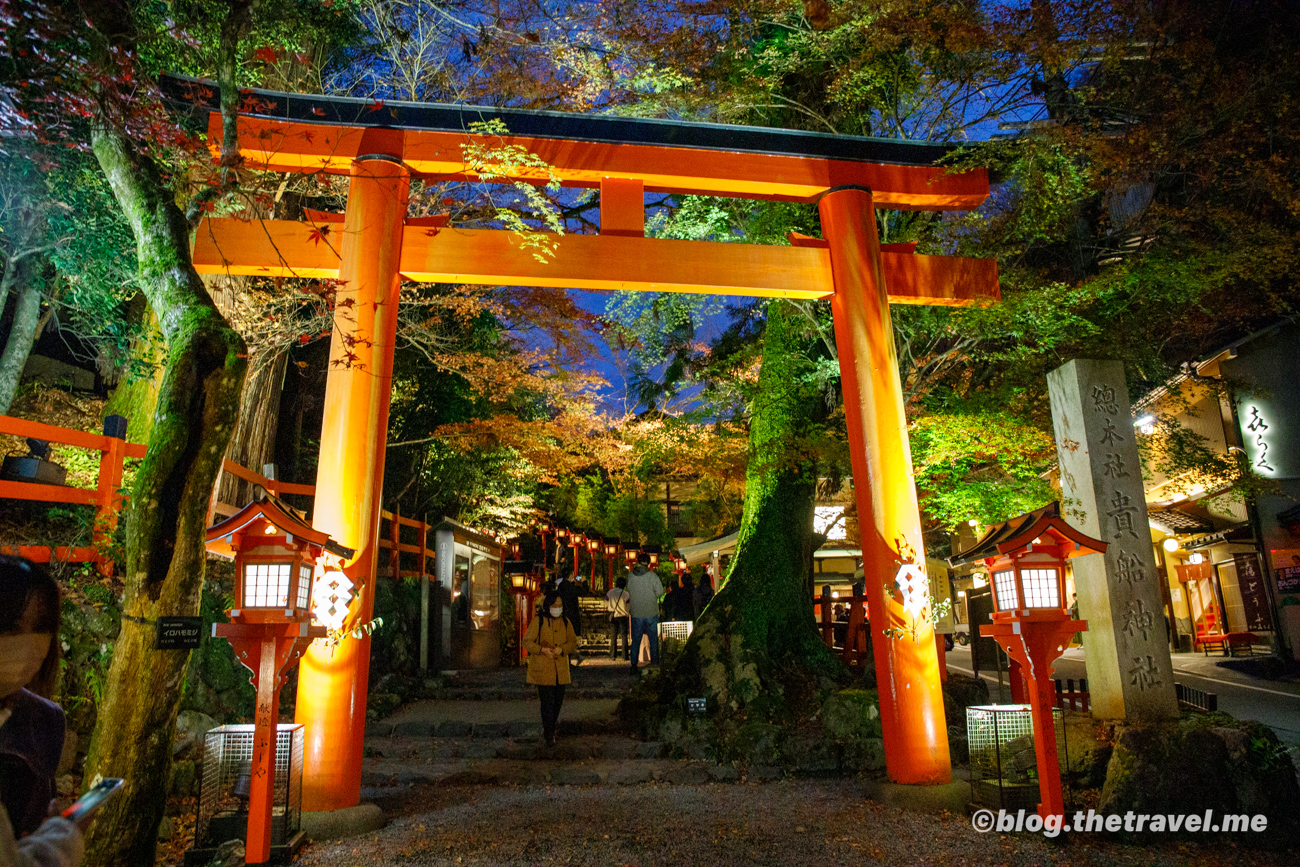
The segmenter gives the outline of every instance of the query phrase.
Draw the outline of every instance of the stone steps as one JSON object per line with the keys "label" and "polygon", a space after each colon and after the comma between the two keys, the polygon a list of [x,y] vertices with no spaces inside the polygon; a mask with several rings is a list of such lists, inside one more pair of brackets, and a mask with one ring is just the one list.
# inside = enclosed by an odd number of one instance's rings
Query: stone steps
{"label": "stone steps", "polygon": [[443,762],[453,760],[499,758],[517,761],[583,761],[591,759],[625,760],[630,759],[659,759],[665,750],[659,742],[644,742],[621,736],[601,737],[567,734],[561,720],[559,743],[552,747],[542,745],[539,731],[533,736],[486,738],[447,738],[367,737],[365,743],[366,759]]}
{"label": "stone steps", "polygon": [[[372,798],[415,785],[460,786],[522,786],[639,785],[657,783],[676,785],[702,785],[712,783],[733,783],[746,781],[734,767],[695,763],[634,760],[578,763],[566,762],[527,762],[498,760],[456,764],[405,765],[388,769],[367,769],[363,774],[363,797]],[[765,781],[765,778],[753,777],[754,781]]]}
{"label": "stone steps", "polygon": [[[481,688],[470,686],[442,688],[428,694],[433,700],[450,701],[490,701],[537,700],[537,692],[535,687],[506,688]],[[626,691],[616,687],[580,687],[567,689],[565,695],[566,700],[583,699],[621,699]]]}
{"label": "stone steps", "polygon": [[[562,736],[558,744],[550,748],[531,738],[465,739],[383,738],[367,737],[362,783],[375,796],[413,785],[507,785],[530,786],[563,785],[631,785],[657,783],[688,785],[737,782],[743,777],[736,768],[695,760],[664,759],[662,743],[644,742],[621,736]],[[751,771],[754,780],[779,778],[780,770],[766,776]]]}
{"label": "stone steps", "polygon": [[[434,739],[496,739],[511,738],[540,739],[542,732],[540,722],[470,722],[445,720],[440,722],[426,721],[413,721],[399,722],[373,721],[368,723],[366,729],[367,747],[372,738]],[[588,719],[568,720],[560,719],[557,733],[563,737],[620,734],[623,728],[617,720],[605,719]]]}

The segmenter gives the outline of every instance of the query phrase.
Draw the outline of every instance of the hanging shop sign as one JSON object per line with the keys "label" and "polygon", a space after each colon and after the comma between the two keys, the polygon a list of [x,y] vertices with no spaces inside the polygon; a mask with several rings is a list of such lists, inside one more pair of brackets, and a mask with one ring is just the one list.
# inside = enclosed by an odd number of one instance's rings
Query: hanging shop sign
{"label": "hanging shop sign", "polygon": [[1246,623],[1248,631],[1272,631],[1270,608],[1258,555],[1254,553],[1240,553],[1233,555],[1240,593],[1242,597]]}
{"label": "hanging shop sign", "polygon": [[1280,549],[1272,551],[1274,569],[1277,582],[1277,588],[1280,593],[1300,593],[1300,549]]}

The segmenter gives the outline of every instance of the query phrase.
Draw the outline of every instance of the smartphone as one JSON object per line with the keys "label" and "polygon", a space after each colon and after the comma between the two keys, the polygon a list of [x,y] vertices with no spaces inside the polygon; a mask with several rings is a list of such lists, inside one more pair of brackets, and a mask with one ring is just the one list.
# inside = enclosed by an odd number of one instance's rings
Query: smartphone
{"label": "smartphone", "polygon": [[85,825],[103,805],[109,797],[123,785],[124,780],[120,778],[104,778],[61,813],[62,817],[79,825]]}

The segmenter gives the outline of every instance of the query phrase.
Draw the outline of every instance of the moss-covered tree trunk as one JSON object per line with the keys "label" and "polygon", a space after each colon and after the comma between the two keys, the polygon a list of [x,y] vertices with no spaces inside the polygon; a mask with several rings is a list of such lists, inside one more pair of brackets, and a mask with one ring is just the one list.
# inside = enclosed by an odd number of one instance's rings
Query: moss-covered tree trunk
{"label": "moss-covered tree trunk", "polygon": [[18,390],[23,370],[37,337],[43,293],[40,277],[25,262],[12,266],[21,275],[16,281],[19,286],[11,327],[0,356],[0,415],[7,414],[11,404]]}
{"label": "moss-covered tree trunk", "polygon": [[176,719],[188,652],[154,650],[156,621],[159,616],[198,615],[205,568],[204,534],[210,494],[235,423],[247,363],[245,343],[215,308],[190,258],[188,225],[153,163],[116,130],[100,128],[93,133],[93,150],[136,237],[140,280],[169,347],[146,456],[138,471],[126,527],[127,545],[122,630],[115,647],[107,685],[86,765],[86,778],[117,776],[127,780],[122,793],[102,811],[87,837],[87,863],[101,865],[151,865],[154,860],[157,830],[164,814]]}
{"label": "moss-covered tree trunk", "polygon": [[128,419],[127,440],[134,443],[147,443],[151,434],[158,397],[165,371],[166,341],[160,331],[157,318],[152,308],[146,303],[140,317],[138,336],[133,341],[131,347],[132,362],[127,373],[114,389],[104,408],[104,415],[120,415]]}
{"label": "moss-covered tree trunk", "polygon": [[721,707],[735,710],[754,703],[761,695],[779,706],[787,685],[794,679],[841,673],[843,669],[818,636],[807,587],[813,541],[813,521],[817,468],[809,450],[802,443],[807,430],[827,418],[826,398],[807,383],[809,340],[804,337],[798,312],[783,300],[769,303],[757,395],[751,409],[748,462],[742,520],[735,553],[725,585],[697,619],[692,637],[667,688],[700,688]]}

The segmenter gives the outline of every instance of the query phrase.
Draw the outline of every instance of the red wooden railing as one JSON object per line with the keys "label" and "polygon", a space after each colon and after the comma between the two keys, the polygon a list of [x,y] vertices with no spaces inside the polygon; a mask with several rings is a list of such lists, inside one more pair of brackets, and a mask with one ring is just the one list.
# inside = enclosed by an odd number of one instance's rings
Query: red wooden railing
{"label": "red wooden railing", "polygon": [[[433,570],[431,563],[434,557],[434,549],[428,546],[428,537],[431,526],[426,521],[413,519],[401,516],[399,512],[380,511],[380,520],[379,547],[389,549],[389,576],[395,581],[408,577],[420,578],[432,575]],[[413,570],[401,570],[401,557],[402,553],[418,554],[417,568]],[[416,531],[417,544],[401,542],[401,527],[413,527]],[[389,524],[385,534],[383,525],[385,520]]]}
{"label": "red wooden railing", "polygon": [[[224,459],[222,471],[259,486],[278,497],[287,494],[310,496],[315,495],[315,486],[280,481],[260,474],[228,459]],[[243,506],[216,501],[215,495],[209,511],[209,525],[215,515],[226,517],[237,512]]]}
{"label": "red wooden railing", "polygon": [[[121,488],[124,462],[127,458],[144,458],[147,446],[125,442],[126,422],[118,415],[105,420],[105,434],[96,434],[8,416],[0,415],[0,433],[99,451],[101,455],[96,489],[71,486],[0,480],[0,500],[22,500],[96,506],[96,513],[91,547],[12,545],[0,543],[0,553],[16,555],[38,562],[93,562],[104,575],[111,574],[112,560],[104,554],[106,543],[115,531],[122,504]],[[315,486],[283,482],[262,475],[226,459],[223,463],[223,471],[260,486],[277,496],[287,494],[314,496]],[[216,501],[215,490],[208,517],[233,515],[241,507]]]}
{"label": "red wooden railing", "polygon": [[[855,595],[835,597],[830,594],[829,585],[824,585],[821,596],[814,600],[814,612],[823,641],[832,650],[838,652],[846,665],[855,666],[870,664],[869,653],[869,627],[867,597],[855,586]],[[849,618],[848,622],[831,620],[834,605],[848,606]],[[843,644],[836,644],[836,628],[842,628],[844,632]]]}
{"label": "red wooden railing", "polygon": [[0,433],[78,447],[101,452],[97,484],[95,489],[17,481],[0,480],[0,499],[9,499],[95,506],[96,512],[91,547],[0,545],[0,553],[18,555],[37,562],[95,562],[104,574],[111,574],[112,562],[101,553],[115,530],[120,509],[123,463],[126,458],[143,458],[146,446],[125,442],[125,420],[114,416],[105,421],[105,434],[96,434],[8,416],[0,415]]}
{"label": "red wooden railing", "polygon": [[1054,679],[1056,707],[1066,710],[1075,710],[1086,712],[1090,711],[1090,694],[1087,679],[1079,679],[1077,690],[1075,680],[1071,679],[1064,680]]}

